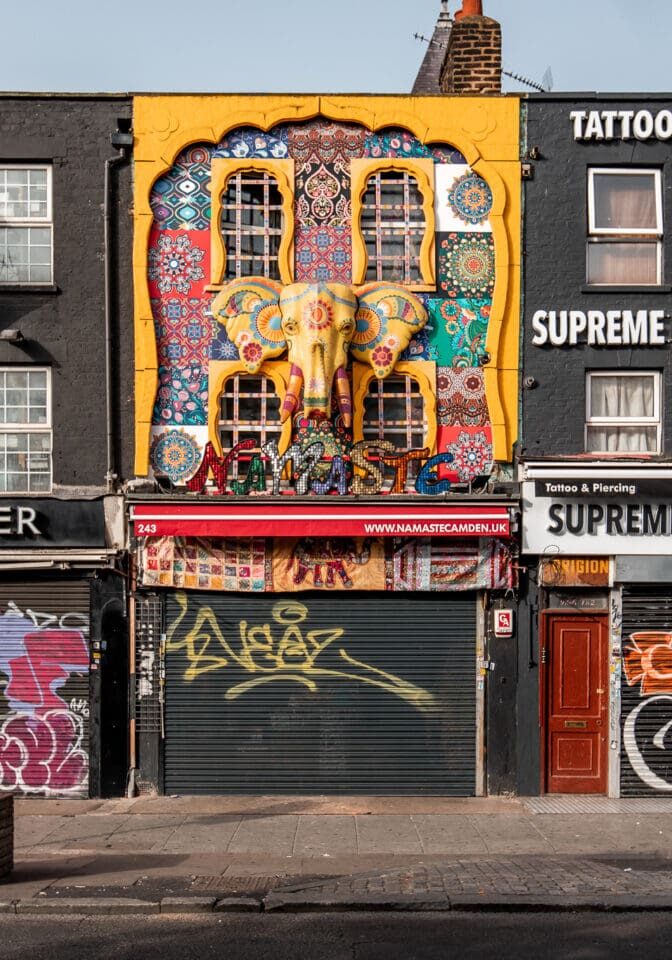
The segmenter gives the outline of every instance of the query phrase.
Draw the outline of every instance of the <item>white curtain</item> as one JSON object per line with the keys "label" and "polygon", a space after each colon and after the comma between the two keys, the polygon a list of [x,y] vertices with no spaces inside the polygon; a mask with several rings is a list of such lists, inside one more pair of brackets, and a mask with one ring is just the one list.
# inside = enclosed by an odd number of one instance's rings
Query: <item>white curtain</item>
{"label": "white curtain", "polygon": [[[643,419],[655,417],[655,405],[656,378],[651,376],[591,376],[590,381],[590,420],[598,418],[620,419],[627,418]],[[635,424],[629,425],[625,422],[620,424],[588,426],[588,442],[589,452],[632,452],[655,453],[657,449],[657,427],[653,425]]]}
{"label": "white curtain", "polygon": [[[596,230],[611,229],[626,231],[654,231],[658,229],[656,202],[656,181],[653,173],[623,174],[594,174],[594,225]],[[588,283],[611,284],[641,284],[652,285],[658,283],[658,238],[654,237],[649,241],[630,243],[604,238],[600,242],[588,244]]]}

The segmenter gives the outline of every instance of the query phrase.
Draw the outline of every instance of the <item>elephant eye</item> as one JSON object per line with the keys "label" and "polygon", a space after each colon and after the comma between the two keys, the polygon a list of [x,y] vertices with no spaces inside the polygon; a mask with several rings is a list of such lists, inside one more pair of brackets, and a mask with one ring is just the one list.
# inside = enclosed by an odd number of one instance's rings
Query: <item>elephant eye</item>
{"label": "elephant eye", "polygon": [[339,331],[346,336],[348,336],[353,333],[354,329],[354,323],[350,320],[346,320],[339,326]]}
{"label": "elephant eye", "polygon": [[287,320],[283,325],[283,329],[286,334],[290,335],[294,335],[298,333],[298,324],[296,320]]}

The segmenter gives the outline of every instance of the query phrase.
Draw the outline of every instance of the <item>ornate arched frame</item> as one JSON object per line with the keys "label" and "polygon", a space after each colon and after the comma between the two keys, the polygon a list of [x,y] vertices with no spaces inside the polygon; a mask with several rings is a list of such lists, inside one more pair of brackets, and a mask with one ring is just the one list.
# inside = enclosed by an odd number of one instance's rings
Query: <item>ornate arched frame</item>
{"label": "ornate arched frame", "polygon": [[434,163],[432,159],[402,158],[366,158],[351,161],[352,239],[352,277],[354,285],[365,285],[368,262],[368,254],[361,226],[363,199],[371,177],[381,172],[398,171],[409,174],[415,181],[423,199],[424,235],[420,251],[420,269],[422,280],[412,284],[403,284],[410,291],[433,291],[436,285],[434,255],[435,250]]}
{"label": "ornate arched frame", "polygon": [[282,198],[283,231],[278,253],[278,265],[281,281],[284,285],[292,283],[294,279],[294,162],[290,159],[236,159],[214,158],[212,162],[211,193],[212,200],[211,215],[211,282],[208,290],[221,290],[225,284],[223,279],[226,262],[226,247],[219,227],[222,211],[222,197],[227,187],[229,180],[237,174],[250,171],[264,173],[274,178]]}
{"label": "ornate arched frame", "polygon": [[521,213],[521,177],[519,124],[520,100],[516,97],[473,97],[335,96],[152,95],[134,98],[134,297],[136,437],[135,446],[135,471],[138,476],[148,475],[152,411],[158,383],[157,347],[148,286],[148,245],[153,216],[149,200],[154,183],[169,171],[180,151],[198,142],[218,143],[231,129],[249,125],[266,132],[278,124],[302,122],[319,116],[338,122],[360,124],[373,131],[402,126],[426,144],[449,144],[458,149],[472,169],[489,184],[494,199],[490,217],[495,247],[496,280],[486,346],[490,359],[484,369],[485,389],[492,424],[494,459],[510,462],[518,427]]}

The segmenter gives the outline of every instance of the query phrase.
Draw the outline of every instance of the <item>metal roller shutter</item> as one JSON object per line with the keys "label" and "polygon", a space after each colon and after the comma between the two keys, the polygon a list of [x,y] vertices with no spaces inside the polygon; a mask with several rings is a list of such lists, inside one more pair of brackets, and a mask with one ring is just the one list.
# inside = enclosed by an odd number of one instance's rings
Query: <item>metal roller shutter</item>
{"label": "metal roller shutter", "polygon": [[48,578],[31,580],[9,578],[4,576],[0,587],[0,786],[26,795],[88,797],[89,739],[89,659],[90,587],[87,579]]}
{"label": "metal roller shutter", "polygon": [[672,655],[669,646],[672,635],[672,591],[660,592],[650,587],[646,589],[623,591],[623,664],[621,694],[622,749],[621,762],[621,795],[626,796],[658,795],[672,792]]}
{"label": "metal roller shutter", "polygon": [[448,597],[419,593],[401,598],[388,595],[232,595],[191,593],[167,597],[165,789],[169,793],[217,794],[326,793],[337,794],[376,793],[386,795],[472,795],[475,785],[476,596]]}

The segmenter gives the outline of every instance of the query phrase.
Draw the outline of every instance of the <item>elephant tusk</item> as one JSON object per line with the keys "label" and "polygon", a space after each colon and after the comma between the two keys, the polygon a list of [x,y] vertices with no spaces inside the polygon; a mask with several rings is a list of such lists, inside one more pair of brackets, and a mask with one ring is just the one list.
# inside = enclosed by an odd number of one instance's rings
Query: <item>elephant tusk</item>
{"label": "elephant tusk", "polygon": [[334,381],[334,385],[339,409],[343,419],[344,427],[349,428],[352,423],[352,400],[349,380],[345,368],[342,366],[336,370]]}
{"label": "elephant tusk", "polygon": [[303,375],[301,370],[296,364],[292,364],[287,388],[281,410],[280,417],[280,421],[283,423],[294,414],[299,405],[301,392],[303,383]]}

